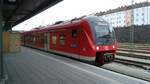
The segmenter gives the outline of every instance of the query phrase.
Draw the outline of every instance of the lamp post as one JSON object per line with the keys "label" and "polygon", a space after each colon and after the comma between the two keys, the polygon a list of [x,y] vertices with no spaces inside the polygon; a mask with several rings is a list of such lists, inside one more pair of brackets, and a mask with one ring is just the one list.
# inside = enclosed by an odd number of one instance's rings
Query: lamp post
{"label": "lamp post", "polygon": [[131,48],[131,51],[133,51],[134,47],[134,8],[133,3],[134,5],[134,0],[132,0],[131,8],[132,6],[131,11],[131,22],[130,35]]}
{"label": "lamp post", "polygon": [[0,0],[0,80],[2,80],[4,76],[3,67],[3,40],[2,42],[3,36],[2,32],[3,30],[3,24],[2,26],[3,22],[2,11],[3,0]]}
{"label": "lamp post", "polygon": [[[149,6],[147,6],[147,25],[150,24],[149,19]],[[148,3],[150,2],[147,0],[147,4]]]}

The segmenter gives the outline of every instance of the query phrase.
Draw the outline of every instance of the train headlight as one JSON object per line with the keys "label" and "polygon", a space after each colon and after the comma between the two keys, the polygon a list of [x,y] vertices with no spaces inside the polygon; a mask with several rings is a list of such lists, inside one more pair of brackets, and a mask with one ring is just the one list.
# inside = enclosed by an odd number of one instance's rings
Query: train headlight
{"label": "train headlight", "polygon": [[96,50],[99,50],[99,47],[97,45]]}
{"label": "train headlight", "polygon": [[113,46],[113,50],[115,48],[114,44]]}

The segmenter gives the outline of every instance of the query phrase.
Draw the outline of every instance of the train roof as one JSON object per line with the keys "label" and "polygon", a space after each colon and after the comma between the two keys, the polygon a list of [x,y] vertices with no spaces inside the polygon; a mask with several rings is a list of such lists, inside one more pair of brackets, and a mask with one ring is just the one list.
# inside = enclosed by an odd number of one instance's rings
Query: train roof
{"label": "train roof", "polygon": [[41,29],[37,29],[39,28],[33,30],[22,32],[24,33],[37,32],[46,32],[51,29],[59,29],[63,27],[75,26],[76,24],[76,26],[82,24],[80,23],[84,20],[91,21],[98,21],[104,23],[109,23],[107,22],[103,19],[99,17],[95,16],[83,16],[79,18],[75,18],[69,21],[64,22],[66,21],[58,21],[58,23],[57,24],[49,25],[46,27]]}

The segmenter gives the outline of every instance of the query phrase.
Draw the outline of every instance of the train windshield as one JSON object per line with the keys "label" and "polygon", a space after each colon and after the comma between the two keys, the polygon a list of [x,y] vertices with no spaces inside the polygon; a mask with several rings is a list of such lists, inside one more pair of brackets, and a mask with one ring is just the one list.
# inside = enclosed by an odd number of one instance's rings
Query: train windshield
{"label": "train windshield", "polygon": [[114,36],[114,31],[112,27],[108,25],[100,24],[102,25],[97,24],[94,26],[95,32],[95,37],[97,45],[106,45],[111,44],[114,42],[115,36],[114,38],[115,34]]}
{"label": "train windshield", "polygon": [[95,39],[96,44],[99,45],[110,45],[114,43],[115,39],[115,35],[113,27],[108,24],[107,22],[95,17],[91,18],[89,18],[90,24],[91,24],[91,28],[93,32],[93,35]]}

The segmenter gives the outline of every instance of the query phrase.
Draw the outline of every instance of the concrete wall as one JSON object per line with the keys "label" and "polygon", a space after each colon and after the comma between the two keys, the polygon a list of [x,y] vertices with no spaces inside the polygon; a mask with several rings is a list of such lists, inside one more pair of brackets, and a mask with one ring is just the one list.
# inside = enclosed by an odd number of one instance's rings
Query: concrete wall
{"label": "concrete wall", "polygon": [[20,33],[16,32],[3,32],[3,51],[4,53],[13,52],[18,52],[22,49],[21,48],[20,46],[21,45],[20,41],[21,43],[20,39],[21,41]]}

